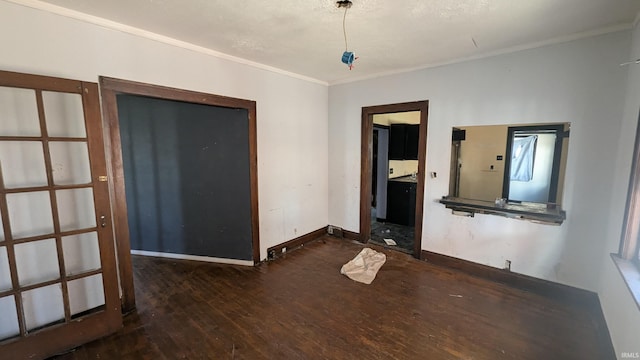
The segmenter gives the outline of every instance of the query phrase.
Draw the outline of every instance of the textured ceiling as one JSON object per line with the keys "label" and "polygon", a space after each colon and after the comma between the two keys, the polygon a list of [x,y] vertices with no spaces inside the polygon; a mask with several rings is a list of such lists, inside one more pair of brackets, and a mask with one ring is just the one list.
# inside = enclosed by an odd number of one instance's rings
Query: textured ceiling
{"label": "textured ceiling", "polygon": [[353,6],[348,11],[346,21],[349,49],[359,57],[352,71],[339,61],[345,48],[342,26],[344,10],[337,8],[334,0],[108,0],[45,0],[44,2],[103,18],[187,42],[220,52],[330,83],[340,82],[475,57],[561,38],[568,38],[580,33],[619,28],[632,23],[640,8],[640,1],[634,0],[403,0],[353,0]]}

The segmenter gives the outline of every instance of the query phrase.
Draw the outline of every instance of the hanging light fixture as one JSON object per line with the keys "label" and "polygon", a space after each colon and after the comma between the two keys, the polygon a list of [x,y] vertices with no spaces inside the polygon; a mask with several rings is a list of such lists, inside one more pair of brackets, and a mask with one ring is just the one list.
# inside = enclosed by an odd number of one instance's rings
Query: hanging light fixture
{"label": "hanging light fixture", "polygon": [[352,1],[347,0],[345,1],[337,1],[336,4],[338,8],[345,8],[343,19],[343,31],[345,43],[345,50],[342,56],[341,61],[348,66],[350,70],[353,68],[353,62],[357,59],[353,52],[348,51],[348,46],[346,30],[346,15],[348,10],[352,5]]}

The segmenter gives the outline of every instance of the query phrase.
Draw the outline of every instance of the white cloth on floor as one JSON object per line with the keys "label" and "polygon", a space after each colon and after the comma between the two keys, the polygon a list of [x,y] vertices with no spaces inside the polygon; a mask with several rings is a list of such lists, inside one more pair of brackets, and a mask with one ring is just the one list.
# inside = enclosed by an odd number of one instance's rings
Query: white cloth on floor
{"label": "white cloth on floor", "polygon": [[358,255],[347,263],[342,266],[340,273],[355,281],[367,284],[371,284],[375,278],[378,271],[386,261],[386,255],[369,248],[364,248]]}

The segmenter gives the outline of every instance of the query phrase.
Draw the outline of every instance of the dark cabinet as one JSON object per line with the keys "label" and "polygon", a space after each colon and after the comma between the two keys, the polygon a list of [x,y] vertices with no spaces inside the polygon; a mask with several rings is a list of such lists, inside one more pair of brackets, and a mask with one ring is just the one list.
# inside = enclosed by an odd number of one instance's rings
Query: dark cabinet
{"label": "dark cabinet", "polygon": [[418,160],[419,125],[401,124],[391,124],[389,132],[389,160]]}
{"label": "dark cabinet", "polygon": [[389,160],[403,160],[405,151],[406,127],[404,124],[391,124],[389,130]]}
{"label": "dark cabinet", "polygon": [[407,181],[406,177],[396,180],[390,179],[388,183],[387,200],[387,214],[386,221],[397,224],[408,226],[415,226],[416,192],[416,183],[413,181]]}
{"label": "dark cabinet", "polygon": [[410,160],[418,160],[418,154],[419,132],[419,125],[407,125],[406,128],[405,153],[405,159]]}

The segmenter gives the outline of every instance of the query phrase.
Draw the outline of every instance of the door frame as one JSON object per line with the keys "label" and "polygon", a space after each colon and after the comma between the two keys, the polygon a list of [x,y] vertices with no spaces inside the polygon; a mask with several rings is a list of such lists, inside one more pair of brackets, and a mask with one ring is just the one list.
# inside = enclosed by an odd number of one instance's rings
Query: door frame
{"label": "door frame", "polygon": [[361,120],[361,172],[360,195],[360,234],[359,241],[365,243],[369,241],[371,229],[371,190],[373,135],[373,115],[380,114],[416,111],[420,111],[419,141],[418,148],[418,180],[416,192],[415,232],[413,257],[420,259],[421,249],[423,213],[426,160],[426,150],[429,101],[421,101],[362,107]]}
{"label": "door frame", "polygon": [[126,313],[135,309],[135,298],[134,285],[126,201],[124,172],[117,103],[117,95],[121,94],[145,96],[154,98],[229,108],[238,108],[247,110],[249,123],[249,150],[251,218],[253,263],[257,264],[260,260],[259,223],[258,212],[257,146],[256,102],[254,101],[204,93],[101,76],[99,80],[102,100],[107,152],[110,156],[108,159],[111,182],[111,188],[116,247],[122,294],[122,311]]}

